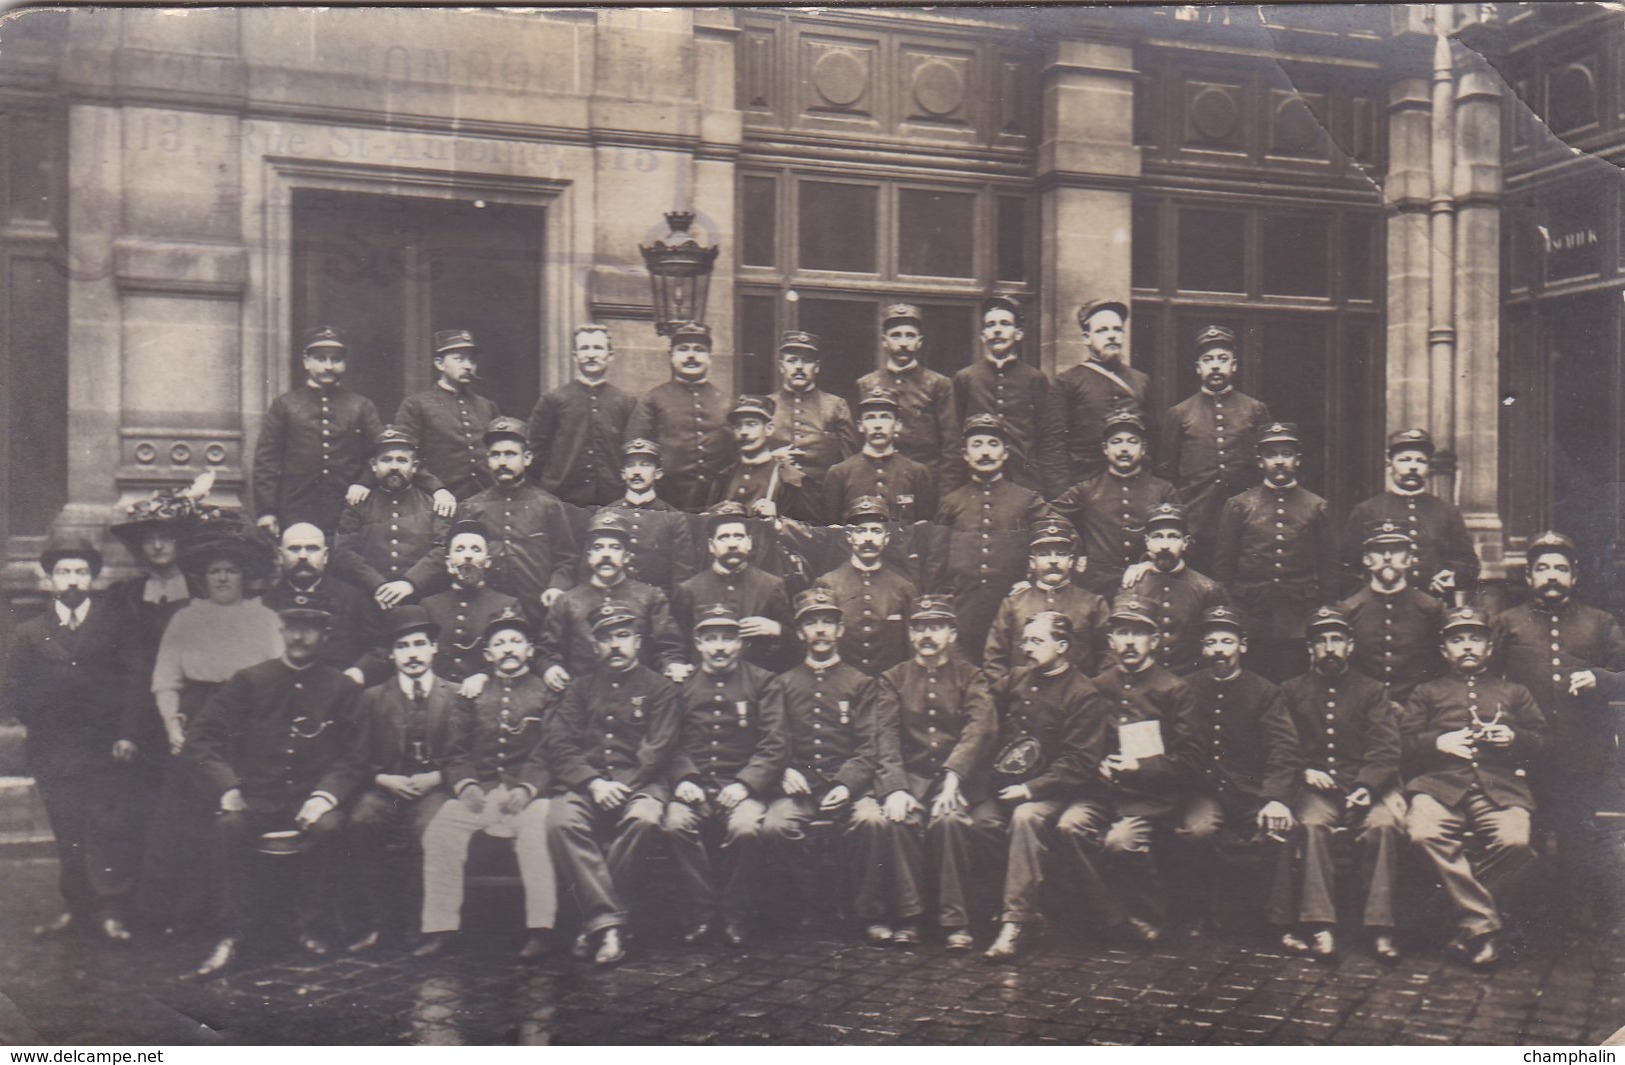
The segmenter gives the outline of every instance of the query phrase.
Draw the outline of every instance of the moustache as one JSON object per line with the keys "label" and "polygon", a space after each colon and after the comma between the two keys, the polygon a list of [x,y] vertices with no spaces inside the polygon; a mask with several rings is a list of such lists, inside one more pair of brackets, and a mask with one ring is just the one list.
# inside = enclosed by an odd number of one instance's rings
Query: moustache
{"label": "moustache", "polygon": [[290,572],[297,574],[309,574],[315,572],[315,568],[308,559],[300,558],[291,565]]}

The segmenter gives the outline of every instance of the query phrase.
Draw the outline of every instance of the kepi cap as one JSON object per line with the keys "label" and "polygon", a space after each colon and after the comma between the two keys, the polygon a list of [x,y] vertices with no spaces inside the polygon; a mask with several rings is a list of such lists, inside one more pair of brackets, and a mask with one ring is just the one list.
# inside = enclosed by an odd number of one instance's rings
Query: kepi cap
{"label": "kepi cap", "polygon": [[798,622],[805,614],[816,613],[833,613],[839,616],[843,613],[841,607],[834,594],[828,588],[814,587],[798,594],[794,601],[794,617]]}
{"label": "kepi cap", "polygon": [[1526,563],[1532,566],[1535,559],[1541,555],[1551,553],[1564,554],[1572,562],[1578,561],[1578,548],[1572,539],[1559,532],[1548,530],[1531,540],[1525,552]]}
{"label": "kepi cap", "polygon": [[903,321],[911,321],[918,325],[923,325],[923,320],[920,309],[914,305],[906,303],[895,303],[885,307],[883,312],[882,325],[883,330],[888,327],[894,322]]}
{"label": "kepi cap", "polygon": [[1302,443],[1297,424],[1286,422],[1272,422],[1265,425],[1260,431],[1257,441],[1258,446],[1274,443],[1289,443],[1301,447]]}
{"label": "kepi cap", "polygon": [[876,385],[866,390],[859,396],[858,409],[860,413],[867,409],[889,409],[895,412],[900,412],[902,408],[900,397],[896,389],[880,385]]}
{"label": "kepi cap", "polygon": [[696,614],[694,625],[695,632],[705,628],[731,628],[737,630],[740,626],[739,614],[730,606],[718,602],[702,606]]}
{"label": "kepi cap", "polygon": [[1081,328],[1087,331],[1087,322],[1096,314],[1106,310],[1111,310],[1116,312],[1125,323],[1129,317],[1129,309],[1126,303],[1120,300],[1108,299],[1096,299],[1085,303],[1077,311],[1077,320]]}
{"label": "kepi cap", "polygon": [[342,333],[337,329],[328,325],[320,325],[307,330],[303,336],[302,351],[307,352],[318,349],[337,349],[341,351],[347,351],[348,346]]}
{"label": "kepi cap", "polygon": [[776,402],[770,397],[758,395],[744,394],[737,398],[728,414],[729,421],[752,415],[765,421],[772,420],[776,407]]}
{"label": "kepi cap", "polygon": [[1312,613],[1306,624],[1306,632],[1310,634],[1323,629],[1334,629],[1353,634],[1353,626],[1346,613],[1336,605],[1322,605]]}
{"label": "kepi cap", "polygon": [[1369,547],[1387,544],[1401,545],[1414,550],[1415,544],[1411,534],[1407,528],[1392,520],[1376,520],[1368,523],[1365,528],[1362,546]]}
{"label": "kepi cap", "polygon": [[957,616],[951,597],[940,595],[920,595],[915,598],[909,616],[909,622],[938,621],[957,623]]}
{"label": "kepi cap", "polygon": [[658,465],[661,458],[661,449],[657,442],[639,436],[625,442],[622,447],[622,458],[626,459],[635,456],[645,456],[653,458]]}
{"label": "kepi cap", "polygon": [[713,337],[711,329],[707,324],[695,321],[684,321],[676,324],[673,328],[670,337],[670,344],[674,347],[677,343],[686,341],[690,342],[701,341],[709,348],[713,343]]}
{"label": "kepi cap", "polygon": [[611,509],[603,509],[593,516],[588,525],[585,535],[585,543],[601,536],[614,536],[626,544],[630,544],[632,537],[630,526],[623,516]]}
{"label": "kepi cap", "polygon": [[1186,511],[1181,505],[1169,502],[1163,502],[1152,507],[1147,516],[1144,527],[1147,532],[1162,526],[1171,526],[1182,532],[1188,531]]}
{"label": "kepi cap", "polygon": [[1122,593],[1114,602],[1107,622],[1128,621],[1140,624],[1155,630],[1159,627],[1155,618],[1155,605],[1134,593]]}
{"label": "kepi cap", "polygon": [[433,336],[433,349],[436,356],[442,355],[458,350],[478,349],[478,345],[469,331],[464,329],[450,329],[435,332]]}
{"label": "kepi cap", "polygon": [[819,357],[819,337],[812,333],[800,330],[787,330],[782,333],[778,349],[781,354],[794,352],[815,357]]}
{"label": "kepi cap", "polygon": [[409,432],[400,426],[392,425],[386,425],[375,437],[373,443],[373,451],[374,455],[393,448],[409,448],[415,452],[419,446],[417,439]]}
{"label": "kepi cap", "polygon": [[1063,544],[1076,551],[1079,545],[1079,539],[1075,528],[1069,521],[1057,518],[1044,520],[1036,523],[1031,527],[1029,537],[1029,551],[1042,545],[1056,543]]}
{"label": "kepi cap", "polygon": [[1102,439],[1106,439],[1116,433],[1126,429],[1131,429],[1137,433],[1142,440],[1149,434],[1144,414],[1136,408],[1125,407],[1114,410],[1107,414],[1102,425]]}
{"label": "kepi cap", "polygon": [[1409,449],[1423,450],[1430,455],[1435,454],[1435,444],[1428,431],[1420,428],[1398,430],[1389,436],[1387,442],[1386,453],[1391,456],[1397,451]]}
{"label": "kepi cap", "polygon": [[1450,610],[1445,614],[1441,627],[1441,635],[1459,629],[1472,628],[1489,631],[1490,625],[1488,614],[1479,608],[1468,605],[1464,605]]}
{"label": "kepi cap", "polygon": [[527,424],[520,419],[509,416],[499,416],[488,423],[481,440],[488,448],[493,440],[505,437],[517,439],[527,449],[530,445]]}
{"label": "kepi cap", "polygon": [[1233,608],[1221,605],[1210,608],[1203,613],[1201,621],[1201,630],[1205,631],[1217,628],[1228,628],[1244,636],[1246,632],[1245,627],[1241,614]]}
{"label": "kepi cap", "polygon": [[279,617],[285,619],[305,619],[326,621],[333,617],[335,610],[334,601],[330,595],[321,591],[301,595],[289,601],[277,611]]}
{"label": "kepi cap", "polygon": [[1215,324],[1203,327],[1196,336],[1196,348],[1198,356],[1213,347],[1220,347],[1234,352],[1236,344],[1235,333],[1229,328]]}
{"label": "kepi cap", "polygon": [[844,520],[847,525],[855,525],[878,521],[883,523],[891,521],[891,510],[885,499],[879,496],[867,495],[854,498],[848,505]]}
{"label": "kepi cap", "polygon": [[608,628],[630,623],[635,624],[639,618],[630,608],[619,602],[612,601],[604,604],[592,612],[589,617],[590,632],[595,635]]}
{"label": "kepi cap", "polygon": [[519,611],[512,606],[506,606],[485,625],[482,635],[484,640],[488,643],[494,633],[503,629],[513,629],[521,632],[530,640],[534,641],[535,633],[531,622]]}
{"label": "kepi cap", "polygon": [[1010,425],[1001,415],[986,412],[971,415],[965,420],[962,427],[962,436],[967,439],[974,435],[995,435],[1008,442],[1011,436]]}

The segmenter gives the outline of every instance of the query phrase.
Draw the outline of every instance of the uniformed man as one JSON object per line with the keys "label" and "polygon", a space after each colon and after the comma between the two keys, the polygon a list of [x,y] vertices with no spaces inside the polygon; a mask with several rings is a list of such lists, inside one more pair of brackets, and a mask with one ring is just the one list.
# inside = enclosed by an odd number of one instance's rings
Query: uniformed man
{"label": "uniformed man", "polygon": [[1040,518],[1054,516],[1038,491],[1018,485],[1004,476],[1011,445],[1011,428],[999,415],[983,413],[965,419],[963,456],[971,479],[942,498],[929,534],[927,587],[953,596],[961,651],[973,661],[978,661],[999,604],[1022,575],[1026,530]]}
{"label": "uniformed man", "polygon": [[1355,640],[1353,663],[1360,671],[1388,686],[1390,699],[1402,705],[1417,684],[1439,674],[1440,664],[1437,654],[1437,634],[1446,608],[1438,600],[1409,586],[1409,576],[1415,548],[1408,531],[1396,522],[1386,520],[1372,523],[1365,532],[1363,561],[1368,578],[1366,586],[1338,605],[1352,623]]}
{"label": "uniformed man", "polygon": [[858,408],[863,450],[832,467],[825,480],[825,514],[846,515],[858,497],[877,497],[884,500],[893,521],[908,528],[893,546],[898,555],[914,554],[913,525],[930,520],[937,513],[938,497],[936,472],[897,450],[900,405],[897,390],[882,386],[861,391]]}
{"label": "uniformed man", "polygon": [[1548,721],[1548,737],[1533,779],[1543,821],[1550,823],[1557,840],[1558,882],[1565,894],[1561,909],[1572,923],[1583,928],[1595,917],[1619,912],[1614,883],[1599,887],[1599,859],[1592,820],[1610,786],[1610,757],[1616,722],[1609,704],[1625,693],[1625,636],[1611,614],[1574,601],[1579,559],[1574,541],[1559,532],[1545,532],[1531,540],[1526,551],[1526,575],[1534,600],[1505,611],[1495,619],[1496,643],[1506,678],[1529,689]]}
{"label": "uniformed man", "polygon": [[[403,900],[398,884],[415,881],[422,865],[416,849],[429,823],[451,795],[444,778],[458,706],[458,687],[433,671],[440,630],[421,605],[407,605],[388,612],[383,622],[393,676],[361,692],[356,709],[356,727],[346,755],[324,778],[318,789],[331,795],[343,806],[352,800],[344,830],[353,881],[361,887],[361,934],[347,947],[351,954],[374,949],[383,938],[405,930],[409,920],[398,904]],[[401,868],[389,844],[403,837],[410,842],[412,870]]]}
{"label": "uniformed man", "polygon": [[1103,649],[1109,604],[1100,596],[1072,582],[1079,564],[1077,533],[1070,523],[1062,519],[1048,518],[1031,525],[1028,536],[1028,580],[1018,583],[1002,602],[987,635],[982,666],[992,682],[1000,679],[1021,663],[1019,644],[1027,619],[1047,610],[1065,615],[1071,627],[1067,656],[1073,667],[1086,677],[1095,673]]}
{"label": "uniformed man", "polygon": [[1107,414],[1101,437],[1101,450],[1108,462],[1105,469],[1074,485],[1055,500],[1053,506],[1058,515],[1070,521],[1079,532],[1088,566],[1082,580],[1088,588],[1110,599],[1119,591],[1126,568],[1143,559],[1145,522],[1154,505],[1178,502],[1178,492],[1170,483],[1152,475],[1145,466],[1147,431],[1145,417],[1136,410],[1122,409]]}
{"label": "uniformed man", "polygon": [[515,598],[491,588],[488,577],[492,564],[489,535],[485,526],[478,521],[462,519],[453,524],[447,539],[446,566],[451,578],[451,588],[422,600],[422,606],[439,631],[434,664],[435,675],[459,685],[473,675],[486,673],[487,663],[485,648],[487,626],[498,616],[524,607]]}
{"label": "uniformed man", "polygon": [[281,609],[283,655],[238,672],[216,692],[188,728],[183,755],[217,808],[214,830],[225,864],[223,913],[224,935],[196,973],[205,977],[234,963],[242,937],[262,910],[255,851],[272,843],[265,834],[278,835],[302,859],[295,904],[303,949],[319,956],[329,952],[325,926],[331,921],[332,875],[341,823],[336,796],[319,790],[321,781],[345,753],[350,742],[360,687],[320,659],[320,646],[332,616],[329,604],[321,599]]}
{"label": "uniformed man", "polygon": [[315,524],[299,521],[283,529],[280,539],[281,568],[279,579],[260,596],[263,603],[274,610],[308,604],[312,597],[325,597],[334,615],[321,649],[322,660],[363,686],[379,683],[390,674],[382,614],[373,598],[352,584],[329,574],[328,538]]}
{"label": "uniformed man", "polygon": [[[623,519],[628,531],[628,553],[627,573],[633,579],[656,588],[669,595],[680,582],[694,573],[698,553],[693,541],[690,517],[656,494],[656,487],[662,476],[660,445],[643,438],[633,438],[624,444],[621,471],[624,493],[608,507]],[[583,575],[587,568],[583,559]]]}
{"label": "uniformed man", "polygon": [[1126,324],[1130,313],[1126,304],[1115,299],[1094,300],[1080,307],[1077,316],[1086,351],[1085,361],[1061,374],[1052,393],[1068,446],[1069,485],[1095,477],[1108,467],[1108,458],[1096,446],[1106,428],[1106,418],[1114,411],[1125,409],[1145,410],[1149,389],[1149,377],[1127,364]]}
{"label": "uniformed man", "polygon": [[736,514],[724,513],[707,516],[707,545],[711,560],[710,566],[680,584],[672,596],[672,614],[680,632],[693,632],[703,606],[722,604],[731,608],[739,619],[746,661],[770,672],[780,672],[792,659],[795,645],[791,607],[784,581],[750,562],[754,547],[749,520]]}
{"label": "uniformed man", "polygon": [[418,438],[393,424],[381,431],[374,443],[372,468],[380,486],[358,505],[345,507],[333,542],[333,573],[373,595],[379,607],[387,610],[412,598],[437,591],[443,581],[443,562],[435,556],[435,546],[443,542],[449,520],[437,514],[429,496],[412,482],[418,466]]}
{"label": "uniformed man", "polygon": [[817,379],[821,363],[818,336],[804,331],[791,330],[783,332],[778,350],[780,386],[774,397],[777,411],[768,445],[794,462],[807,476],[806,490],[816,499],[823,499],[823,480],[829,469],[858,450],[858,433],[847,400],[818,389]]}
{"label": "uniformed man", "polygon": [[700,606],[694,625],[695,654],[701,666],[681,686],[681,738],[672,773],[673,798],[664,811],[663,827],[682,888],[688,917],[682,940],[691,945],[708,938],[718,927],[729,946],[745,945],[762,863],[761,821],[784,768],[787,751],[783,695],[771,674],[743,660],[743,641],[738,613],[721,603]]}
{"label": "uniformed man", "polygon": [[393,422],[420,444],[423,469],[437,478],[459,500],[467,499],[491,483],[480,438],[486,426],[502,412],[494,401],[470,390],[477,375],[478,346],[468,330],[440,330],[433,335],[434,365],[438,378],[431,388],[404,398]]}
{"label": "uniformed man", "polygon": [[1249,629],[1249,667],[1276,681],[1303,672],[1307,617],[1317,605],[1333,600],[1338,590],[1338,549],[1326,501],[1301,486],[1297,480],[1301,459],[1301,440],[1295,424],[1273,421],[1258,431],[1257,448],[1263,483],[1224,500],[1219,516],[1212,575],[1229,590]]}
{"label": "uniformed man", "polygon": [[[893,390],[899,402],[899,431],[896,446],[906,456],[930,470],[940,491],[945,492],[958,483],[957,456],[960,420],[955,406],[952,383],[946,376],[926,367],[920,358],[924,342],[923,319],[918,306],[902,303],[888,305],[882,313],[881,338],[885,362],[880,368],[857,379],[860,400],[878,387]],[[867,491],[859,494],[879,494]]]}
{"label": "uniformed man", "polygon": [[60,916],[36,929],[37,936],[87,928],[116,942],[130,939],[123,925],[123,899],[131,869],[119,859],[122,804],[126,781],[114,763],[114,746],[119,737],[120,705],[116,697],[113,645],[103,605],[90,594],[102,566],[102,555],[86,541],[55,541],[40,555],[39,564],[49,582],[51,596],[47,612],[15,627],[5,677],[5,710],[27,729],[24,759],[49,820],[57,851],[59,889],[67,907]]}
{"label": "uniformed man", "polygon": [[1161,635],[1157,655],[1159,664],[1182,677],[1201,668],[1200,631],[1202,615],[1210,608],[1226,604],[1227,596],[1223,586],[1187,565],[1184,557],[1191,544],[1186,514],[1179,504],[1164,503],[1153,506],[1145,521],[1145,545],[1149,563],[1137,568],[1137,576],[1125,579],[1126,588],[1150,603],[1155,609]]}
{"label": "uniformed man", "polygon": [[892,871],[891,904],[895,922],[872,921],[865,934],[870,943],[918,944],[918,922],[925,908],[927,869],[934,883],[938,925],[949,935],[969,929],[966,883],[976,866],[994,861],[1003,839],[1004,816],[989,789],[988,770],[998,727],[988,683],[981,671],[955,654],[955,615],[948,597],[921,595],[908,612],[912,658],[882,673],[875,692],[881,766],[876,785],[885,818],[895,826],[883,864]]}
{"label": "uniformed man", "polygon": [[742,394],[731,407],[728,418],[738,456],[717,481],[710,503],[732,502],[741,505],[754,517],[772,519],[780,516],[815,525],[822,524],[821,500],[811,492],[805,473],[786,456],[770,449],[776,406],[774,398]]}
{"label": "uniformed man", "polygon": [[1451,602],[1457,594],[1471,594],[1481,566],[1460,510],[1453,504],[1424,490],[1435,448],[1432,438],[1425,429],[1406,429],[1391,434],[1387,446],[1388,487],[1384,492],[1355,506],[1349,514],[1343,545],[1345,566],[1350,575],[1359,575],[1364,535],[1373,522],[1393,521],[1403,528],[1416,546],[1408,579],[1412,587]]}
{"label": "uniformed man", "polygon": [[1289,761],[1295,787],[1293,814],[1300,827],[1301,853],[1294,877],[1281,876],[1268,908],[1273,922],[1296,927],[1283,935],[1284,947],[1325,959],[1336,954],[1336,913],[1334,831],[1355,830],[1363,857],[1363,923],[1378,959],[1391,963],[1400,957],[1394,937],[1399,861],[1406,807],[1398,786],[1399,754],[1398,712],[1383,685],[1350,663],[1360,638],[1350,619],[1337,606],[1316,609],[1307,626],[1311,663],[1309,671],[1282,684],[1281,698],[1290,717],[1293,739]]}
{"label": "uniformed man", "polygon": [[1192,560],[1200,568],[1211,572],[1221,510],[1226,500],[1259,483],[1254,451],[1258,433],[1272,420],[1266,404],[1235,389],[1233,381],[1238,369],[1236,337],[1231,329],[1211,324],[1201,329],[1196,337],[1196,372],[1201,385],[1197,392],[1169,409],[1162,425],[1158,453],[1161,475],[1179,488],[1194,539]]}
{"label": "uniformed man", "polygon": [[868,676],[876,676],[905,660],[910,655],[904,617],[917,594],[916,586],[887,562],[887,550],[892,534],[886,501],[874,495],[854,498],[844,517],[849,556],[843,563],[819,577],[815,585],[829,592],[842,613],[843,623],[838,645],[842,659]]}
{"label": "uniformed man", "polygon": [[1168,911],[1165,878],[1156,861],[1174,826],[1188,773],[1181,756],[1192,748],[1194,705],[1190,687],[1156,661],[1161,635],[1156,605],[1125,591],[1115,600],[1108,622],[1108,646],[1112,664],[1091,680],[1107,701],[1109,724],[1105,755],[1099,762],[1096,801],[1073,803],[1061,816],[1058,827],[1081,870],[1080,885],[1086,903],[1109,937],[1145,943],[1157,940]]}
{"label": "uniformed man", "polygon": [[608,326],[585,322],[574,327],[572,357],[575,369],[572,380],[540,396],[530,415],[526,432],[534,450],[530,470],[539,487],[567,504],[584,507],[603,505],[615,501],[622,493],[621,466],[623,440],[636,398],[607,381],[615,353]]}
{"label": "uniformed man", "polygon": [[1192,746],[1182,759],[1189,774],[1189,785],[1181,812],[1181,833],[1175,834],[1185,861],[1175,876],[1188,887],[1186,904],[1202,907],[1201,920],[1211,919],[1219,894],[1246,901],[1246,911],[1256,913],[1266,893],[1251,862],[1240,868],[1222,863],[1228,854],[1252,850],[1262,837],[1283,836],[1294,824],[1289,804],[1295,794],[1295,734],[1276,685],[1242,666],[1249,640],[1241,613],[1227,606],[1215,606],[1204,612],[1200,632],[1203,669],[1184,678],[1191,691],[1194,714],[1188,739]]}
{"label": "uniformed man", "polygon": [[668,777],[679,737],[681,702],[674,684],[643,666],[638,618],[622,605],[611,601],[594,612],[590,621],[599,665],[570,686],[546,725],[543,745],[533,757],[544,757],[557,790],[549,810],[548,833],[555,860],[570,881],[584,923],[575,954],[584,961],[589,954],[598,965],[614,965],[626,957],[627,899],[650,846],[658,839],[664,805],[669,796]]}
{"label": "uniformed man", "polygon": [[[779,788],[781,794],[768,805],[762,829],[771,867],[785,871],[797,912],[805,918],[812,899],[832,886],[818,883],[805,844],[809,824],[822,817],[840,825],[842,863],[850,869],[861,870],[884,833],[884,819],[871,793],[879,762],[878,738],[873,716],[872,677],[843,662],[838,648],[844,629],[842,608],[830,590],[816,587],[798,595],[795,602],[795,622],[804,652],[802,660],[776,679],[784,705],[787,751]],[[860,920],[883,920],[889,900],[872,878],[861,876],[855,909]],[[862,816],[855,812],[856,804],[867,798]]]}
{"label": "uniformed man", "polygon": [[660,446],[664,474],[661,495],[681,510],[697,513],[707,505],[716,479],[734,458],[734,448],[727,422],[730,401],[723,391],[709,380],[713,343],[711,329],[701,322],[677,323],[670,337],[671,380],[646,393],[637,403],[626,428],[627,437],[651,439]]}
{"label": "uniformed man", "polygon": [[[1000,713],[1000,750],[993,767],[1000,802],[1010,810],[1008,858],[999,935],[985,954],[991,961],[1014,957],[1026,939],[1029,926],[1039,920],[1045,856],[1053,844],[1056,824],[1064,811],[1096,781],[1100,763],[1107,753],[1108,710],[1098,689],[1072,666],[1068,649],[1074,634],[1067,615],[1047,610],[1031,617],[1022,629],[1022,650],[1025,664],[992,687]],[[949,936],[948,949],[970,949],[969,931],[959,928]]]}
{"label": "uniformed man", "polygon": [[980,310],[982,354],[956,373],[952,379],[957,414],[966,419],[978,414],[993,414],[1004,420],[1010,437],[1010,457],[1006,471],[1011,481],[1039,492],[1050,499],[1072,485],[1067,463],[1065,430],[1058,407],[1051,398],[1052,381],[1042,371],[1023,361],[1018,350],[1024,336],[1020,304],[1014,297],[999,295],[983,300]]}
{"label": "uniformed man", "polygon": [[422,838],[424,896],[421,925],[424,941],[414,953],[423,958],[453,950],[461,924],[464,873],[470,839],[477,833],[513,839],[525,896],[527,938],[518,955],[522,961],[533,961],[547,954],[557,909],[557,889],[546,832],[550,780],[545,761],[531,759],[542,738],[544,717],[555,698],[530,668],[535,643],[531,626],[520,612],[511,609],[491,621],[483,636],[491,680],[476,698],[460,700],[443,777],[456,800],[445,802],[427,825]]}
{"label": "uniformed man", "polygon": [[526,470],[533,460],[525,424],[516,418],[498,417],[486,427],[483,437],[491,486],[466,499],[458,508],[458,518],[482,523],[489,534],[492,565],[489,580],[494,589],[517,598],[527,616],[538,625],[556,599],[576,583],[579,560],[570,509],[548,491],[526,480]]}
{"label": "uniformed man", "polygon": [[672,619],[667,595],[659,589],[630,578],[627,574],[631,533],[628,523],[616,510],[608,509],[597,514],[588,526],[583,555],[589,579],[564,594],[550,609],[539,639],[538,666],[545,683],[553,691],[562,692],[576,676],[587,673],[598,661],[590,621],[595,611],[612,602],[625,607],[638,619],[643,663],[678,682],[692,672],[682,638]]}
{"label": "uniformed man", "polygon": [[[1475,607],[1460,607],[1447,612],[1441,630],[1448,674],[1417,686],[1404,706],[1400,727],[1404,787],[1410,804],[1406,820],[1407,835],[1428,859],[1459,915],[1459,927],[1446,952],[1477,968],[1498,962],[1504,903],[1515,895],[1514,880],[1535,856],[1530,846],[1531,813],[1535,804],[1526,778],[1527,766],[1539,756],[1544,742],[1546,721],[1530,692],[1520,684],[1491,676],[1486,669],[1494,645],[1487,615]],[[1482,845],[1478,862],[1469,862],[1462,834],[1471,828]]]}

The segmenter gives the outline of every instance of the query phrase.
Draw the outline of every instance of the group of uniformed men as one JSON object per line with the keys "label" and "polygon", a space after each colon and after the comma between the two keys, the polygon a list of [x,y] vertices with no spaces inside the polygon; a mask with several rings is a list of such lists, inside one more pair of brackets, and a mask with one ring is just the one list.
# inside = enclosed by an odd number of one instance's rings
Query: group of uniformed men
{"label": "group of uniformed men", "polygon": [[[512,838],[525,895],[526,960],[551,950],[561,884],[582,916],[576,956],[617,963],[651,848],[666,848],[685,905],[683,941],[746,942],[760,905],[804,906],[835,888],[809,857],[809,836],[833,838],[868,942],[916,944],[929,920],[955,951],[976,946],[975,877],[1005,871],[990,959],[1017,955],[1044,914],[1046,884],[1076,899],[1105,936],[1143,942],[1208,915],[1211,861],[1221,846],[1259,852],[1259,900],[1291,950],[1334,955],[1337,833],[1362,848],[1363,921],[1377,957],[1397,959],[1395,889],[1406,838],[1431,864],[1460,920],[1449,951],[1475,966],[1497,961],[1504,906],[1532,855],[1531,816],[1538,796],[1569,868],[1583,871],[1625,641],[1610,615],[1574,601],[1576,549],[1563,535],[1542,535],[1527,550],[1531,601],[1492,618],[1469,604],[1479,565],[1459,512],[1424,487],[1434,445],[1419,428],[1389,438],[1387,491],[1356,507],[1340,536],[1322,499],[1299,484],[1300,433],[1235,388],[1236,337],[1217,325],[1195,338],[1200,390],[1150,423],[1146,376],[1125,364],[1126,304],[1100,300],[1079,310],[1089,360],[1053,381],[1020,358],[1021,308],[1000,296],[982,306],[982,353],[950,379],[923,366],[919,310],[895,304],[882,321],[883,367],[861,379],[855,406],[818,388],[818,337],[785,333],[776,395],[729,398],[710,380],[711,332],[686,322],[670,335],[671,380],[636,399],[607,381],[615,350],[603,325],[575,329],[573,381],[540,397],[527,423],[470,390],[480,350],[467,330],[435,334],[435,385],[406,399],[391,425],[341,383],[350,349],[335,328],[311,330],[303,351],[308,380],[273,403],[256,446],[251,491],[259,528],[279,541],[284,565],[262,599],[280,612],[283,652],[217,687],[171,744],[215,817],[233,903],[204,974],[231,964],[245,930],[255,851],[301,854],[306,893],[320,894],[346,855],[364,901],[348,918],[354,952],[391,936],[389,845],[404,837],[421,846],[422,895],[415,952],[433,956],[456,946],[471,838]],[[7,685],[58,840],[68,912],[41,933],[82,925],[125,939],[118,859],[106,855],[107,802],[93,794],[104,765],[141,759],[155,720],[146,688],[190,525],[153,519],[118,527],[146,574],[88,599],[102,559],[88,544],[55,544],[41,559],[55,595],[49,612],[18,629]],[[319,897],[299,909],[304,947],[326,953],[334,917]],[[112,628],[117,654],[96,653],[85,633]]]}

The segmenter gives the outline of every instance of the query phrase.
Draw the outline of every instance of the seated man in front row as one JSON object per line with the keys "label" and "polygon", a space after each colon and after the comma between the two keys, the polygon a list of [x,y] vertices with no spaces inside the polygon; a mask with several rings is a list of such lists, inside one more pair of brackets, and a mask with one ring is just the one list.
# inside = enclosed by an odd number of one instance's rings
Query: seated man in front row
{"label": "seated man in front row", "polygon": [[592,615],[592,633],[599,659],[598,667],[572,683],[545,726],[545,738],[531,759],[544,759],[559,793],[551,800],[547,828],[554,859],[570,880],[584,925],[574,947],[575,957],[602,965],[617,964],[626,957],[627,898],[649,845],[657,840],[668,789],[666,779],[679,735],[681,708],[677,687],[642,664],[639,620],[630,608],[611,602]]}
{"label": "seated man in front row", "polygon": [[529,668],[534,648],[531,624],[516,610],[509,609],[491,621],[485,631],[485,655],[491,667],[490,680],[478,697],[461,701],[444,774],[455,800],[444,803],[425,829],[422,841],[424,893],[422,920],[423,942],[415,952],[420,958],[442,954],[453,947],[461,922],[465,868],[470,840],[478,833],[514,840],[525,896],[528,937],[520,952],[521,960],[532,961],[548,953],[557,907],[556,884],[545,831],[548,804],[546,765],[530,758],[541,741],[543,720],[553,696]]}

